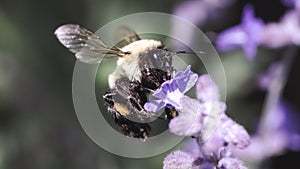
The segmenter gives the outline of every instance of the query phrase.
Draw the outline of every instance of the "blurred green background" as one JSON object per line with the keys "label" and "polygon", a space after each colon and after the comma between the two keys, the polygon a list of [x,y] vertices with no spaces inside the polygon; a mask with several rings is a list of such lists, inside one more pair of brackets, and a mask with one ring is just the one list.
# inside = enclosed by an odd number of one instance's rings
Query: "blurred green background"
{"label": "blurred green background", "polygon": [[[122,16],[138,12],[154,11],[159,12],[172,13],[177,5],[184,1],[177,0],[121,1],[113,0],[107,1],[81,0],[0,0],[0,169],[91,169],[99,168],[114,169],[147,169],[162,168],[162,162],[165,154],[156,157],[145,159],[130,159],[113,155],[103,150],[88,137],[79,124],[72,104],[72,75],[75,57],[59,43],[54,35],[55,29],[62,24],[73,23],[83,25],[92,30],[96,30],[107,23]],[[264,70],[269,63],[279,57],[284,52],[281,50],[262,49],[254,63],[249,63],[244,57],[242,51],[235,51],[221,55],[227,77],[228,93],[228,113],[253,132],[263,105],[265,93],[256,89],[255,76]],[[237,1],[227,9],[229,18],[204,23],[200,28],[205,32],[219,32],[230,26],[239,24],[243,7],[249,1]],[[277,21],[286,9],[279,2],[253,0],[256,9],[257,15],[268,21]],[[300,59],[296,57],[284,95],[285,99],[295,106],[300,105],[299,92],[300,81],[298,76]],[[276,161],[285,160],[286,156],[275,157]],[[269,4],[268,9],[264,3]]]}

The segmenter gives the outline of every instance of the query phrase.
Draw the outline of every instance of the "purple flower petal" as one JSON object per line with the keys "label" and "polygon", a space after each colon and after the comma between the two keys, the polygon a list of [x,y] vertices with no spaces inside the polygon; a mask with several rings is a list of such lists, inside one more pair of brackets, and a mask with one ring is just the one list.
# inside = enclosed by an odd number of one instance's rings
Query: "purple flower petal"
{"label": "purple flower petal", "polygon": [[199,76],[195,73],[191,71],[191,67],[190,64],[184,72],[181,71],[176,74],[174,78],[180,91],[180,92],[185,93],[193,87],[197,81],[198,77]]}
{"label": "purple flower petal", "polygon": [[201,118],[199,116],[194,118],[192,117],[194,116],[183,115],[179,115],[179,116],[171,120],[169,124],[169,128],[171,132],[177,135],[182,136],[193,136],[200,132],[202,128]]}
{"label": "purple flower petal", "polygon": [[181,103],[183,107],[179,111],[179,115],[171,120],[169,124],[169,128],[171,132],[177,135],[182,136],[191,136],[195,135],[200,132],[203,126],[203,120],[204,117],[201,112],[201,107],[200,103],[196,100],[192,99],[188,97],[184,97],[181,99]]}
{"label": "purple flower petal", "polygon": [[163,169],[191,169],[193,168],[193,164],[195,160],[189,153],[178,150],[178,151],[173,152],[166,157],[165,158],[163,164]]}
{"label": "purple flower petal", "polygon": [[218,168],[227,169],[247,169],[239,159],[230,157],[226,157],[228,158],[222,158],[218,163]]}
{"label": "purple flower petal", "polygon": [[247,35],[247,41],[243,46],[243,48],[249,60],[253,60],[256,54],[257,46],[259,44],[262,34],[262,29],[264,24],[262,20],[255,18],[254,13],[253,7],[249,5],[247,5],[244,9],[243,19],[242,24],[242,26]]}
{"label": "purple flower petal", "polygon": [[201,104],[201,109],[203,114],[207,116],[216,117],[222,115],[226,114],[225,113],[226,108],[226,104],[223,102],[215,101],[213,102],[206,102]]}
{"label": "purple flower petal", "polygon": [[230,144],[236,146],[241,149],[243,149],[249,146],[250,142],[250,137],[248,133],[243,126],[240,125],[235,122],[231,119],[225,115],[226,116],[222,119],[223,123],[221,127],[221,130],[223,134],[224,138],[225,141]]}
{"label": "purple flower petal", "polygon": [[158,112],[160,110],[166,105],[163,101],[159,100],[155,100],[147,102],[144,106],[145,110],[154,112]]}
{"label": "purple flower petal", "polygon": [[220,99],[219,92],[218,88],[214,81],[211,79],[209,75],[201,75],[203,76],[199,76],[197,84],[196,89],[197,98],[201,101],[205,102],[212,101],[218,101]]}
{"label": "purple flower petal", "polygon": [[223,135],[220,129],[220,126],[218,126],[216,130],[212,133],[208,139],[204,141],[203,148],[209,152],[217,154],[220,148],[220,147],[224,146],[225,141],[224,140]]}
{"label": "purple flower petal", "polygon": [[218,36],[216,42],[216,46],[218,50],[223,51],[227,51],[235,49],[245,43],[247,39],[247,36],[241,26],[235,26],[231,28],[224,31],[220,34]]}
{"label": "purple flower petal", "polygon": [[[177,72],[173,79],[167,81],[162,84],[161,87],[156,90],[153,94],[153,96],[159,99],[163,102],[164,102],[164,105],[171,105],[178,109],[182,109],[182,105],[180,103],[181,98],[183,97],[185,92],[186,92],[191,89],[190,88],[194,86],[198,78],[198,75],[190,70],[191,68],[189,65],[186,70]],[[149,106],[145,109],[147,110],[147,108],[154,110],[158,109],[154,107],[150,108],[152,106],[150,105],[146,105]]]}
{"label": "purple flower petal", "polygon": [[300,151],[300,134],[292,133],[293,134],[289,134],[288,145],[287,145],[289,149],[293,150],[294,151]]}

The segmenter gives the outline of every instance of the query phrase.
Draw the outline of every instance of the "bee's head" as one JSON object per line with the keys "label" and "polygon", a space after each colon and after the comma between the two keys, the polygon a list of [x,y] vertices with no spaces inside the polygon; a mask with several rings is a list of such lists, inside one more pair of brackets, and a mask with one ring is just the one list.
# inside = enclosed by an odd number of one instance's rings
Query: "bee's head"
{"label": "bee's head", "polygon": [[149,60],[151,60],[151,66],[154,68],[164,70],[169,67],[171,66],[172,60],[172,53],[166,50],[166,49],[161,48],[158,48],[147,51],[145,58],[146,57],[148,57]]}

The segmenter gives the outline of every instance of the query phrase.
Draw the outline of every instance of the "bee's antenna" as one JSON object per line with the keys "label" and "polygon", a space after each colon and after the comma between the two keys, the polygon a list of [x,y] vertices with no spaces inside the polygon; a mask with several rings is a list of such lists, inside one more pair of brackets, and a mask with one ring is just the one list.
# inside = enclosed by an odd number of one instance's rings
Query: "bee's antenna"
{"label": "bee's antenna", "polygon": [[206,53],[202,51],[194,52],[180,51],[176,51],[175,54],[204,54]]}

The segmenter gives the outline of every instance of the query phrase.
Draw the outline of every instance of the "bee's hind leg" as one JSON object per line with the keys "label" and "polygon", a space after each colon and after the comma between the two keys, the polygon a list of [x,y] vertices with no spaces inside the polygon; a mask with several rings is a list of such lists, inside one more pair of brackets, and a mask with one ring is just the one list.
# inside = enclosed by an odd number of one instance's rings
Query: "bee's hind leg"
{"label": "bee's hind leg", "polygon": [[142,119],[151,117],[151,113],[146,111],[143,106],[148,101],[147,97],[147,93],[149,93],[149,91],[145,90],[141,83],[137,81],[131,81],[127,78],[121,78],[116,81],[116,91],[121,95],[128,100],[128,104],[130,108],[131,109]]}
{"label": "bee's hind leg", "polygon": [[112,117],[120,131],[126,136],[130,137],[139,138],[143,140],[145,140],[148,136],[151,129],[148,123],[140,123],[132,121],[126,118],[131,115],[130,111],[125,104],[119,103],[120,102],[119,98],[122,98],[122,100],[125,100],[118,91],[113,89],[106,92],[103,96],[103,98],[105,103],[108,107],[108,111],[111,113]]}

